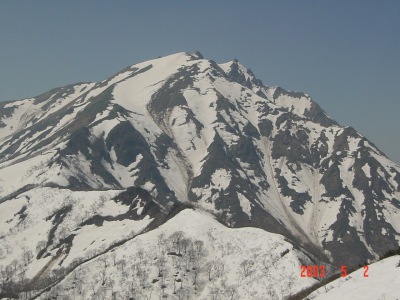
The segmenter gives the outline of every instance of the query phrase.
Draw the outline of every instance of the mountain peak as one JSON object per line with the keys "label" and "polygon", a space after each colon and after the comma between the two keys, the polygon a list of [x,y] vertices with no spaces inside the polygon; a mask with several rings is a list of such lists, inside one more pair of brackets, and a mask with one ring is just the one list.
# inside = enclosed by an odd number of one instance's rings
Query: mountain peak
{"label": "mountain peak", "polygon": [[200,51],[196,51],[192,52],[189,52],[191,55],[199,59],[204,59],[204,57],[201,53]]}
{"label": "mountain peak", "polygon": [[227,61],[229,62],[223,64],[219,64],[219,65],[224,71],[229,78],[234,81],[251,89],[255,87],[258,88],[262,86],[263,86],[263,84],[261,80],[257,79],[251,70],[240,63],[238,59],[234,59],[230,61]]}

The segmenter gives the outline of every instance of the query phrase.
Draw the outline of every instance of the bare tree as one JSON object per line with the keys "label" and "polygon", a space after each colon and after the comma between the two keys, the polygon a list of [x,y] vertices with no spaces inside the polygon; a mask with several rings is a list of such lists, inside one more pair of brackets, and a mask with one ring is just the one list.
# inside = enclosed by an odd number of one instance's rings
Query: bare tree
{"label": "bare tree", "polygon": [[185,266],[184,264],[185,268],[185,274],[189,272],[190,272],[190,268],[192,260],[192,256],[190,255],[186,255],[184,258]]}
{"label": "bare tree", "polygon": [[33,252],[30,250],[26,250],[23,252],[23,256],[24,264],[26,267],[31,260],[32,260],[33,256]]}
{"label": "bare tree", "polygon": [[139,264],[141,265],[143,261],[144,257],[144,252],[143,248],[139,248],[137,254],[138,259],[139,257]]}
{"label": "bare tree", "polygon": [[104,268],[105,270],[108,266],[108,264],[107,257],[105,255],[101,255],[103,256],[100,256],[98,260],[99,262]]}
{"label": "bare tree", "polygon": [[240,267],[239,269],[242,276],[245,277],[249,276],[251,274],[254,263],[252,260],[245,260],[241,262],[239,266]]}
{"label": "bare tree", "polygon": [[214,261],[214,270],[215,276],[219,278],[220,277],[224,274],[225,269],[225,265],[221,259],[218,259]]}
{"label": "bare tree", "polygon": [[202,251],[203,251],[204,243],[202,240],[195,240],[194,243],[195,247],[196,245],[197,255],[201,255]]}
{"label": "bare tree", "polygon": [[180,254],[181,250],[181,240],[183,239],[184,235],[185,234],[181,231],[175,231],[170,237],[171,241],[172,239],[173,244],[175,247],[175,252],[179,254]]}
{"label": "bare tree", "polygon": [[106,268],[103,268],[98,274],[99,278],[99,282],[100,281],[102,286],[106,286],[105,285],[107,282],[107,278],[108,280],[107,275]]}
{"label": "bare tree", "polygon": [[98,281],[95,279],[93,280],[91,280],[89,286],[90,284],[90,287],[92,291],[93,297],[96,295],[97,287],[96,282]]}
{"label": "bare tree", "polygon": [[161,277],[163,276],[163,272],[165,268],[166,260],[164,256],[159,256],[161,257],[158,257],[155,263],[156,267],[157,265],[158,271],[158,276]]}
{"label": "bare tree", "polygon": [[221,291],[220,287],[214,286],[213,286],[209,288],[210,290],[209,292],[211,300],[218,300],[220,295]]}
{"label": "bare tree", "polygon": [[113,265],[116,266],[116,262],[117,262],[116,258],[117,256],[116,251],[112,251],[111,253],[111,257],[113,262]]}
{"label": "bare tree", "polygon": [[183,282],[182,278],[179,278],[175,280],[177,281],[175,282],[180,283],[180,288],[182,291],[183,287]]}
{"label": "bare tree", "polygon": [[117,264],[117,268],[119,269],[123,276],[126,276],[126,268],[127,264],[125,259],[122,259],[118,261]]}
{"label": "bare tree", "polygon": [[61,289],[60,286],[57,285],[53,287],[47,294],[47,298],[50,299],[58,299],[61,293]]}
{"label": "bare tree", "polygon": [[229,255],[233,253],[234,251],[234,247],[232,243],[230,242],[229,241],[226,245],[227,256],[228,255]]}
{"label": "bare tree", "polygon": [[136,292],[140,289],[139,288],[134,280],[131,280],[129,286],[129,288],[130,296],[132,296],[128,298],[131,298],[132,297],[138,293]]}
{"label": "bare tree", "polygon": [[269,255],[265,254],[262,259],[262,263],[264,267],[265,270],[268,270],[270,268],[271,260],[271,256],[272,255],[268,254]]}
{"label": "bare tree", "polygon": [[295,279],[292,274],[288,274],[288,281],[287,285],[289,292],[289,296],[292,292],[292,290],[295,280]]}
{"label": "bare tree", "polygon": [[225,292],[226,298],[230,300],[234,300],[238,298],[238,292],[236,286],[232,285],[230,285],[225,288]]}
{"label": "bare tree", "polygon": [[165,290],[167,287],[167,285],[165,284],[166,283],[161,281],[160,283],[161,297],[162,298],[166,298]]}
{"label": "bare tree", "polygon": [[181,242],[182,249],[186,255],[188,247],[190,248],[190,247],[192,243],[191,239],[189,238],[183,238],[182,237]]}
{"label": "bare tree", "polygon": [[163,248],[165,247],[166,242],[165,238],[165,234],[164,233],[160,233],[157,237],[158,252],[161,254],[163,252]]}
{"label": "bare tree", "polygon": [[5,245],[6,254],[8,255],[9,254],[12,252],[12,247],[11,246],[7,244],[8,245]]}
{"label": "bare tree", "polygon": [[6,273],[5,269],[2,264],[1,266],[0,264],[0,274],[1,282],[1,286],[3,286],[8,278],[8,277]]}
{"label": "bare tree", "polygon": [[190,299],[191,295],[190,290],[184,289],[180,289],[179,291],[178,289],[177,295],[179,300],[185,300]]}
{"label": "bare tree", "polygon": [[193,285],[196,291],[197,289],[198,291],[198,279],[199,275],[201,272],[202,271],[199,263],[197,262],[196,262],[193,267],[193,273],[192,271],[193,281]]}
{"label": "bare tree", "polygon": [[97,291],[96,294],[95,300],[96,299],[106,300],[107,298],[107,287],[103,286],[100,286]]}
{"label": "bare tree", "polygon": [[22,289],[24,288],[27,282],[26,274],[26,270],[24,269],[23,269],[19,272],[18,276],[19,284],[21,285]]}
{"label": "bare tree", "polygon": [[148,277],[148,273],[146,269],[143,266],[137,265],[137,275],[139,279],[140,284],[144,289],[146,286],[146,285]]}
{"label": "bare tree", "polygon": [[173,287],[173,294],[176,294],[176,276],[178,275],[173,275],[172,279]]}
{"label": "bare tree", "polygon": [[213,280],[212,279],[212,277],[214,270],[214,261],[209,261],[211,262],[207,262],[205,266],[205,269],[208,276],[209,281]]}
{"label": "bare tree", "polygon": [[277,299],[278,297],[273,287],[273,282],[272,284],[271,280],[268,280],[268,284],[264,283],[265,286],[267,291],[267,295],[269,296],[268,299]]}
{"label": "bare tree", "polygon": [[111,291],[112,299],[114,300],[116,296],[114,289],[115,287],[115,281],[113,279],[109,278],[108,277],[107,283],[106,285],[109,290]]}
{"label": "bare tree", "polygon": [[208,238],[210,242],[211,247],[214,249],[215,249],[215,245],[216,239],[213,235],[211,231],[208,231],[207,234]]}
{"label": "bare tree", "polygon": [[75,286],[78,294],[82,296],[84,296],[84,291],[85,291],[84,287],[85,285],[83,280],[79,280],[79,279],[75,281]]}
{"label": "bare tree", "polygon": [[12,275],[13,273],[12,277],[13,276],[16,274],[17,274],[17,269],[18,269],[20,265],[18,261],[19,260],[14,259],[11,263],[11,266],[13,271]]}

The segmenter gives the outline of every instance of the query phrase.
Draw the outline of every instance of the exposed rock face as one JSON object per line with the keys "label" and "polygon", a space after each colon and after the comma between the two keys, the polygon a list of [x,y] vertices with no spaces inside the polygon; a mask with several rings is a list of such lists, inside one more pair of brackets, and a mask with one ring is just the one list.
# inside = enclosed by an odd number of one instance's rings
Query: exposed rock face
{"label": "exposed rock face", "polygon": [[[150,197],[165,214],[182,202],[214,213],[227,226],[236,227],[251,226],[282,234],[322,260],[329,260],[337,265],[355,266],[399,246],[400,233],[400,168],[351,127],[342,127],[333,120],[306,94],[266,86],[236,60],[222,65],[205,59],[198,53],[180,53],[131,66],[100,83],[82,83],[52,90],[38,97],[0,104],[0,178],[2,183],[8,180],[13,184],[2,186],[2,198],[26,187],[45,186],[90,191],[134,188]],[[105,219],[92,219],[93,224],[100,224]],[[130,218],[134,215],[129,212],[123,215]]]}

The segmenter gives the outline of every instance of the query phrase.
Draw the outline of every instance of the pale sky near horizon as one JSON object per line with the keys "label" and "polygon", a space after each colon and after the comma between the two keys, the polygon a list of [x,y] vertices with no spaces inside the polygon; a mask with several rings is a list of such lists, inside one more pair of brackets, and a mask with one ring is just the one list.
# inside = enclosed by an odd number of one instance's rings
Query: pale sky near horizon
{"label": "pale sky near horizon", "polygon": [[38,95],[55,87],[82,81],[99,81],[134,63],[177,52],[198,50],[207,58],[221,63],[236,58],[255,73],[265,84],[308,93],[325,111],[342,125],[351,126],[372,141],[391,159],[400,165],[400,92],[400,1],[374,1],[370,0],[328,1],[307,0],[297,1],[140,1],[76,1],[20,1],[2,0],[0,6],[0,101],[19,99]]}

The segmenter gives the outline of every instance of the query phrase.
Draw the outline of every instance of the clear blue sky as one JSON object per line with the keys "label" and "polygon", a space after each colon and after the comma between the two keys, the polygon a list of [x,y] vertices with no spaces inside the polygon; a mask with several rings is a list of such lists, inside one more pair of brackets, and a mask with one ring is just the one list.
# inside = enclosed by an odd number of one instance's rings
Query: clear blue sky
{"label": "clear blue sky", "polygon": [[287,89],[307,92],[335,119],[343,125],[351,125],[373,142],[394,161],[400,164],[400,1],[371,1],[367,0],[349,1],[177,1],[29,1],[1,0],[0,5],[0,101],[35,96],[52,88],[81,81],[99,81],[134,63],[175,52],[199,50],[207,58],[222,62],[236,58],[249,68],[267,85],[278,85]]}

